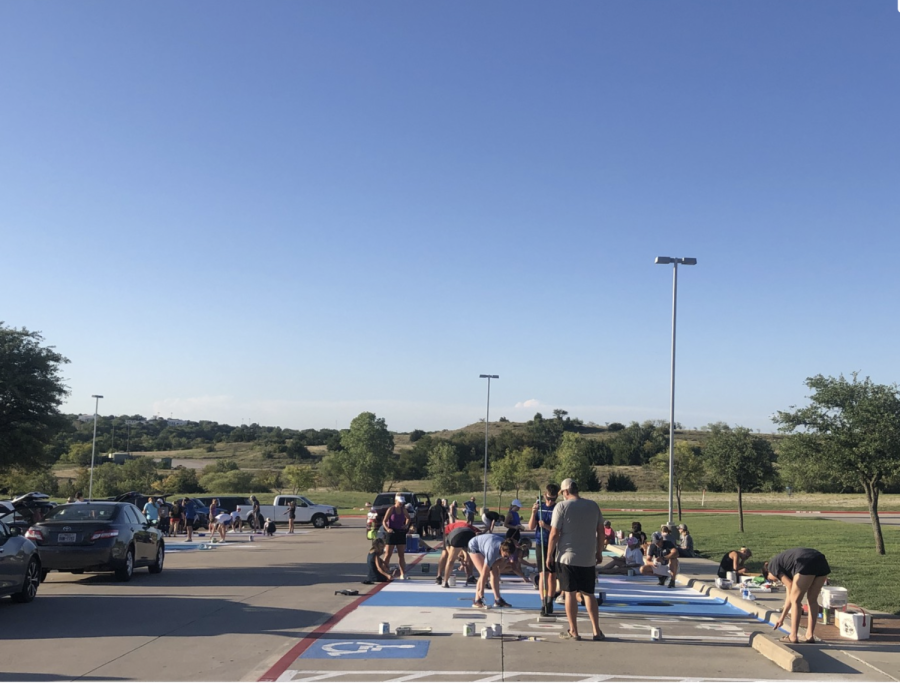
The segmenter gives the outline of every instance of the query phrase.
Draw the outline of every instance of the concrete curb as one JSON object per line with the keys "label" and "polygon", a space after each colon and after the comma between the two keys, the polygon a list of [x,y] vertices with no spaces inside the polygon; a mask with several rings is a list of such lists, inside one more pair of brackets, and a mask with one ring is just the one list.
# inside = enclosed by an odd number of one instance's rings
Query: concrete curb
{"label": "concrete curb", "polygon": [[804,657],[786,645],[761,632],[754,632],[750,638],[750,644],[755,650],[786,671],[791,672],[810,673],[810,666]]}

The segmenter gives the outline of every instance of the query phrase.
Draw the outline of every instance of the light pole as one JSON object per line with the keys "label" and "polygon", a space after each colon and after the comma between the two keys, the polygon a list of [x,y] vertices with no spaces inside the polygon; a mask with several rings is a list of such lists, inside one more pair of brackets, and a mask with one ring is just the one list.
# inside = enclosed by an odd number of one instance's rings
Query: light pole
{"label": "light pole", "polygon": [[487,488],[488,453],[489,421],[490,389],[491,379],[499,379],[499,375],[482,374],[478,377],[487,379],[487,404],[485,424],[486,425],[485,436],[484,472],[483,508],[488,504],[486,498]]}
{"label": "light pole", "polygon": [[668,522],[670,529],[673,524],[674,459],[674,438],[675,422],[674,418],[675,384],[676,334],[677,286],[678,265],[696,265],[698,259],[690,258],[656,257],[655,264],[673,264],[673,289],[672,322],[671,363],[670,407],[669,454],[669,477]]}
{"label": "light pole", "polygon": [[96,447],[97,426],[98,414],[99,399],[103,398],[103,395],[92,395],[92,398],[95,398],[94,429],[93,434],[92,453],[89,488],[89,495],[88,500],[92,501],[92,487],[94,470],[94,466]]}

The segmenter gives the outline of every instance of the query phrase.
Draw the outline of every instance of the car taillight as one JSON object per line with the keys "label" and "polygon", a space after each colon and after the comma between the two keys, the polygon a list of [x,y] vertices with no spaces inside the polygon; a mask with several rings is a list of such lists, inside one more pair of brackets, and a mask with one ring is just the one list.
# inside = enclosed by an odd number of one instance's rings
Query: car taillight
{"label": "car taillight", "polygon": [[26,539],[33,541],[43,541],[44,537],[42,532],[33,528],[29,528],[24,535]]}
{"label": "car taillight", "polygon": [[99,539],[103,539],[117,537],[120,532],[116,529],[102,529],[104,530],[99,530],[93,533],[90,538],[90,541],[94,541]]}

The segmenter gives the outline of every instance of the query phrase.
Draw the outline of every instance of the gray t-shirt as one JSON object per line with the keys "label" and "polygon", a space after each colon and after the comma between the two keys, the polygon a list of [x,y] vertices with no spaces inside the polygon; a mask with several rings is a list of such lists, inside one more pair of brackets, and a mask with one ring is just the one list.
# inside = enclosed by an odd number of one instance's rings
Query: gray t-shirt
{"label": "gray t-shirt", "polygon": [[603,518],[598,504],[591,500],[579,498],[558,502],[554,508],[551,526],[559,531],[558,553],[558,563],[579,567],[595,567],[598,544],[597,528],[602,524]]}

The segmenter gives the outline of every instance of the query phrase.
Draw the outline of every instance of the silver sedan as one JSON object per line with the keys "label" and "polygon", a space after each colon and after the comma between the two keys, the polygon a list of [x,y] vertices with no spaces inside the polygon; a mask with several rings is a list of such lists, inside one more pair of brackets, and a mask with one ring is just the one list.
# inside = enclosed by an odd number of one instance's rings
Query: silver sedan
{"label": "silver sedan", "polygon": [[41,576],[41,565],[35,544],[4,523],[0,521],[0,596],[10,595],[14,601],[22,603],[31,602],[36,596]]}

